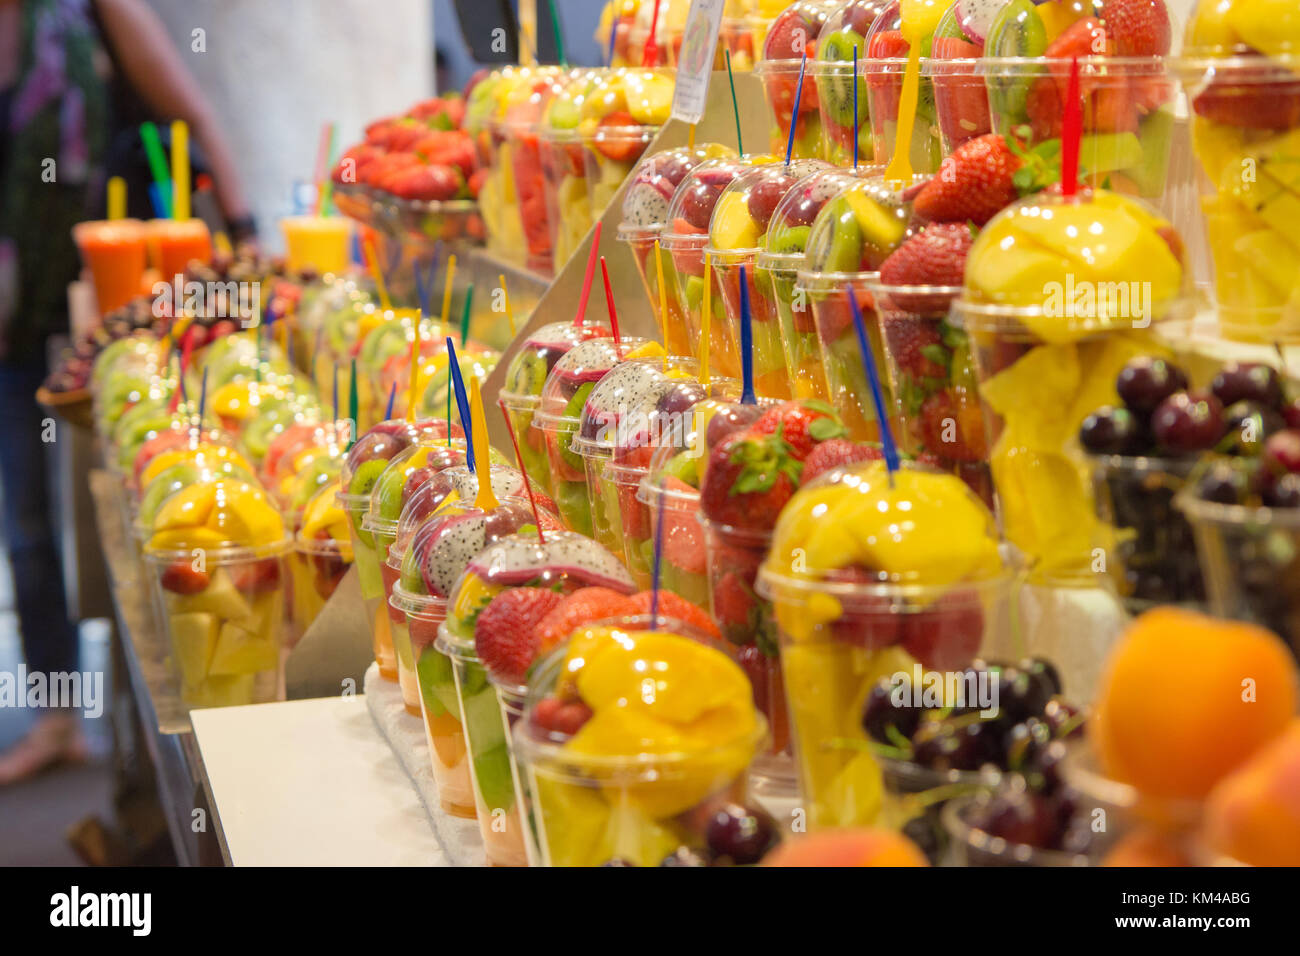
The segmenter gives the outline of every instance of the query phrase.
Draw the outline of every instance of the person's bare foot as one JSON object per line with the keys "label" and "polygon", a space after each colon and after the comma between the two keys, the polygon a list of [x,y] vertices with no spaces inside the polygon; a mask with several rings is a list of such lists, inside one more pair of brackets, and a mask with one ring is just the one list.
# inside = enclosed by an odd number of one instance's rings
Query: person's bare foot
{"label": "person's bare foot", "polygon": [[40,717],[28,734],[0,756],[0,787],[27,779],[58,763],[85,761],[88,755],[88,748],[77,716],[57,711]]}

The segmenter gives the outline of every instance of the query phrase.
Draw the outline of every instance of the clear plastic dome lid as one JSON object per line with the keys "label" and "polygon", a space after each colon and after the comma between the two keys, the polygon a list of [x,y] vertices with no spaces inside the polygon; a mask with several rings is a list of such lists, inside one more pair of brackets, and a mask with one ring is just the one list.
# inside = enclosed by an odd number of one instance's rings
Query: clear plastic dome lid
{"label": "clear plastic dome lid", "polygon": [[595,137],[603,132],[622,129],[639,131],[645,128],[662,126],[670,116],[674,91],[675,71],[655,68],[625,67],[606,72],[598,86],[585,97],[578,131],[585,137]]}
{"label": "clear plastic dome lid", "polygon": [[157,368],[159,341],[146,333],[140,332],[111,342],[103,348],[94,360],[90,382],[91,390],[98,390],[111,374],[117,371],[124,365],[133,360]]}
{"label": "clear plastic dome lid", "polygon": [[1070,200],[1055,193],[1040,193],[1009,206],[992,219],[977,236],[967,256],[964,299],[958,306],[959,319],[970,329],[1026,327],[1049,341],[1071,341],[1088,332],[1124,328],[1145,328],[1150,322],[1167,317],[1189,297],[1189,275],[1183,260],[1183,244],[1172,224],[1137,199],[1101,190],[1083,189]]}
{"label": "clear plastic dome lid", "polygon": [[529,333],[510,362],[499,397],[508,403],[517,404],[536,400],[541,393],[546,380],[557,361],[576,345],[589,339],[609,337],[611,330],[603,324],[587,322],[576,324],[569,322],[557,322],[544,325]]}
{"label": "clear plastic dome lid", "polygon": [[781,512],[762,573],[769,585],[839,598],[885,593],[899,585],[928,589],[932,597],[959,584],[1006,578],[995,517],[959,476],[906,462],[891,476],[884,461],[873,461],[831,470],[798,490]]}
{"label": "clear plastic dome lid", "polygon": [[[423,364],[421,370],[421,380],[424,384],[417,410],[426,417],[446,417],[449,392],[453,419],[459,416],[459,408],[455,395],[449,364],[444,356],[437,356],[429,363]],[[461,377],[468,391],[470,379],[477,379],[481,385],[487,380],[500,358],[499,352],[470,344],[465,349],[457,351],[457,362]],[[399,394],[407,383],[399,373]]]}
{"label": "clear plastic dome lid", "polygon": [[695,148],[681,147],[653,154],[642,160],[632,177],[624,196],[619,234],[621,238],[632,238],[662,231],[669,222],[670,205],[678,188],[691,172],[703,163],[712,159],[737,158],[733,149],[717,143],[698,144]]}
{"label": "clear plastic dome lid", "polygon": [[256,478],[234,461],[226,460],[212,463],[189,461],[178,462],[162,470],[142,488],[136,516],[137,533],[143,541],[152,535],[156,517],[163,504],[175,493],[191,485],[221,481],[233,481],[256,485]]}
{"label": "clear plastic dome lid", "polygon": [[1240,57],[1247,58],[1247,65],[1260,55],[1294,65],[1300,58],[1300,10],[1288,0],[1197,0],[1183,34],[1182,55],[1191,58],[1209,58]]}
{"label": "clear plastic dome lid", "polygon": [[830,276],[867,274],[876,272],[885,258],[908,237],[912,216],[910,191],[892,188],[879,179],[872,178],[852,182],[837,195],[827,201],[814,220],[807,238],[806,259],[802,272]]}
{"label": "clear plastic dome lid", "polygon": [[538,410],[534,420],[536,425],[553,429],[563,425],[576,428],[588,395],[598,382],[613,368],[622,362],[641,357],[643,350],[649,349],[646,357],[657,349],[662,354],[661,347],[647,339],[624,337],[619,344],[613,338],[598,338],[585,341],[573,347],[556,361],[543,386]]}
{"label": "clear plastic dome lid", "polygon": [[420,488],[445,469],[466,465],[468,460],[467,445],[462,439],[422,440],[404,449],[392,458],[373,486],[366,518],[363,526],[366,530],[393,533],[412,495]]}
{"label": "clear plastic dome lid", "polygon": [[[908,58],[913,42],[919,42],[921,58],[930,57],[933,36],[941,19],[947,11],[950,0],[908,0],[905,4],[894,0],[879,15],[873,23],[866,39],[867,58],[874,60],[901,61]],[[902,68],[896,65],[888,68],[898,71]]]}
{"label": "clear plastic dome lid", "polygon": [[797,270],[803,262],[813,222],[827,202],[842,192],[852,183],[880,173],[878,167],[860,166],[853,169],[833,167],[818,170],[807,175],[787,190],[772,213],[757,262],[759,266],[771,269],[777,268]]}
{"label": "clear plastic dome lid", "polygon": [[953,4],[943,15],[935,29],[931,43],[930,57],[936,61],[975,60],[984,54],[986,41],[1001,12],[1013,0],[981,0],[977,2],[966,1]]}
{"label": "clear plastic dome lid", "polygon": [[572,450],[585,457],[610,457],[616,450],[625,451],[643,446],[647,455],[659,429],[670,424],[667,415],[660,412],[660,402],[671,394],[694,399],[687,403],[687,408],[704,397],[703,387],[698,386],[698,363],[693,359],[681,359],[667,356],[622,362],[609,371],[592,389],[583,405],[577,431],[572,443]]}
{"label": "clear plastic dome lid", "polygon": [[282,550],[287,540],[283,518],[264,490],[253,483],[228,480],[214,480],[189,485],[167,498],[154,517],[153,532],[145,547],[146,553],[159,555],[178,554],[190,560],[194,549],[202,549],[210,559],[235,550],[273,551]]}
{"label": "clear plastic dome lid", "polygon": [[192,418],[176,418],[169,427],[148,438],[137,450],[130,467],[133,484],[139,488],[141,474],[157,455],[168,450],[205,443],[234,447],[234,437],[219,428],[201,429]]}
{"label": "clear plastic dome lid", "polygon": [[679,241],[697,241],[702,245],[707,239],[714,209],[725,188],[740,175],[753,167],[778,161],[772,156],[752,156],[719,158],[703,162],[690,171],[682,181],[673,195],[663,233],[664,244],[668,247]]}
{"label": "clear plastic dome lid", "polygon": [[148,396],[126,410],[112,427],[110,444],[115,446],[116,463],[120,469],[129,469],[132,465],[140,447],[147,441],[161,433],[185,427],[188,421],[188,414],[182,410],[172,411],[169,407],[169,400]]}
{"label": "clear plastic dome lid", "polygon": [[[412,421],[394,419],[378,423],[359,438],[348,451],[340,478],[343,494],[355,496],[368,495],[391,459],[400,452],[422,440],[446,438],[448,434],[448,422],[431,419]],[[453,436],[462,436],[461,426],[452,424],[451,429]]]}
{"label": "clear plastic dome lid", "polygon": [[[867,57],[867,38],[876,19],[889,6],[889,0],[849,0],[828,16],[818,36],[816,59],[819,64],[848,64],[850,71],[855,49],[859,63]],[[860,109],[865,109],[865,104],[860,102]]]}
{"label": "clear plastic dome lid", "polygon": [[599,89],[608,71],[604,69],[584,69],[575,71],[565,78],[560,89],[547,105],[542,124],[543,133],[561,138],[568,136],[577,136],[587,98]]}
{"label": "clear plastic dome lid", "polygon": [[485,130],[497,112],[502,85],[507,85],[512,81],[519,68],[512,65],[491,70],[474,84],[467,97],[464,128],[473,135]]}
{"label": "clear plastic dome lid", "polygon": [[[419,314],[416,310],[396,310],[364,337],[357,352],[358,368],[373,372],[379,371],[387,360],[398,354],[409,353],[414,334],[415,322]],[[427,317],[419,321],[421,342],[431,341],[441,342],[446,333],[438,322]]]}
{"label": "clear plastic dome lid", "polygon": [[565,81],[565,73],[561,68],[553,66],[528,67],[531,72],[505,91],[497,124],[499,130],[503,133],[535,132],[540,126],[542,117],[553,97],[559,94]]}
{"label": "clear plastic dome lid", "polygon": [[771,24],[766,35],[756,72],[763,72],[776,68],[787,69],[792,63],[796,71],[805,54],[811,62],[817,54],[817,42],[826,23],[842,4],[842,0],[799,0],[785,8]]}
{"label": "clear plastic dome lid", "polygon": [[295,424],[315,424],[319,422],[321,410],[318,402],[312,397],[294,394],[278,396],[263,402],[241,431],[240,442],[243,450],[253,459],[260,462],[266,455],[273,440]]}
{"label": "clear plastic dome lid", "polygon": [[639,500],[654,504],[661,492],[666,493],[669,507],[698,507],[699,490],[711,448],[733,432],[751,425],[765,410],[780,403],[777,399],[760,398],[756,404],[742,404],[737,399],[737,384],[732,379],[714,380],[706,390],[707,394],[691,406],[685,427],[671,430],[661,435],[649,458],[648,470],[638,493]]}
{"label": "clear plastic dome lid", "polygon": [[833,169],[829,164],[817,159],[797,159],[788,163],[780,162],[761,166],[745,171],[725,187],[715,206],[710,220],[709,243],[704,249],[716,258],[755,254],[764,246],[766,234],[774,211],[789,190],[810,173]]}
{"label": "clear plastic dome lid", "polygon": [[284,480],[283,495],[277,493],[282,489],[270,489],[284,504],[283,509],[294,527],[298,526],[306,504],[323,490],[334,496],[337,492],[338,479],[343,465],[342,453],[331,454],[325,449],[319,449],[317,454],[302,457],[300,468]]}
{"label": "clear plastic dome lid", "polygon": [[183,442],[159,449],[146,460],[138,462],[140,466],[137,476],[137,486],[143,487],[164,470],[180,462],[192,461],[203,467],[215,470],[221,462],[230,461],[245,471],[254,472],[253,467],[243,455],[223,440],[224,435],[214,435],[194,429],[190,431]]}
{"label": "clear plastic dome lid", "polygon": [[261,473],[262,479],[268,488],[275,488],[286,472],[291,472],[297,467],[295,460],[305,449],[314,448],[325,450],[330,455],[341,458],[349,438],[347,422],[313,422],[308,420],[292,423],[272,439],[262,460]]}
{"label": "clear plastic dome lid", "polygon": [[[1149,8],[1135,11],[1131,0],[1074,0],[1054,3],[1047,8],[1022,0],[1011,0],[994,11],[983,12],[976,4],[963,16],[957,11],[962,30],[973,39],[982,31],[985,56],[1000,58],[1029,58],[1043,56],[1056,59],[1086,58],[1094,56],[1144,58],[1170,55],[1178,31],[1165,0],[1148,0],[1140,6]],[[1120,9],[1120,15],[1107,18],[1107,6]],[[1214,4],[1201,4],[1222,9],[1226,4],[1217,0]]]}
{"label": "clear plastic dome lid", "polygon": [[338,502],[334,489],[321,486],[308,495],[293,516],[292,526],[298,529],[295,538],[300,545],[314,546],[318,548],[323,544],[334,544],[336,550],[343,552],[346,560],[351,560],[352,554],[348,517]]}

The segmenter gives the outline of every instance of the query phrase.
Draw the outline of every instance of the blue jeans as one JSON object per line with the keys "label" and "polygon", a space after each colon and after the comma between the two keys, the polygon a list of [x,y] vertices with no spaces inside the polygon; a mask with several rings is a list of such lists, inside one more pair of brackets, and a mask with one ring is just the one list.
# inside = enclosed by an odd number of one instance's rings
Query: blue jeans
{"label": "blue jeans", "polygon": [[15,601],[26,663],[30,672],[71,672],[78,668],[77,632],[68,617],[61,564],[51,516],[48,445],[41,439],[45,415],[34,396],[44,377],[44,368],[38,364],[0,362],[0,486],[3,492],[4,529],[13,576]]}

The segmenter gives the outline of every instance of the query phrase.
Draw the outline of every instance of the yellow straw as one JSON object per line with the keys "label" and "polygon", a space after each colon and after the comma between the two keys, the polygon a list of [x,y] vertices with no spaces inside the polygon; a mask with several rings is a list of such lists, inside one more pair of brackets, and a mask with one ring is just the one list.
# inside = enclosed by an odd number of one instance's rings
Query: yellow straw
{"label": "yellow straw", "polygon": [[688,148],[693,150],[695,145],[696,127],[697,124],[692,123],[689,128],[688,141]]}
{"label": "yellow straw", "polygon": [[375,282],[382,309],[386,312],[391,309],[391,305],[373,241],[368,236],[363,244],[372,276]]}
{"label": "yellow straw", "polygon": [[656,239],[654,245],[656,270],[659,294],[660,323],[666,346],[668,335],[667,331],[668,325],[668,319],[666,289],[664,278],[664,274],[660,241]]}
{"label": "yellow straw", "polygon": [[910,44],[898,109],[895,151],[884,173],[885,180],[891,184],[900,185],[910,182],[914,174],[910,159],[910,146],[919,99],[919,68],[920,44],[914,39]]}
{"label": "yellow straw", "polygon": [[707,387],[710,383],[709,359],[710,355],[711,303],[711,254],[705,252],[702,300],[700,357],[700,383]]}
{"label": "yellow straw", "polygon": [[173,193],[173,220],[184,221],[190,219],[190,162],[188,146],[188,127],[184,120],[174,120],[171,126],[171,150]]}
{"label": "yellow straw", "polygon": [[510,303],[506,281],[504,274],[500,274],[499,277],[503,294],[505,309],[510,331],[512,338],[516,335],[516,327],[512,309]]}
{"label": "yellow straw", "polygon": [[447,269],[441,316],[441,326],[445,329],[449,320],[452,292],[457,260],[455,254],[451,254],[448,259]]}
{"label": "yellow straw", "polygon": [[213,237],[213,242],[214,248],[218,255],[222,257],[233,256],[233,247],[227,234],[223,231],[217,231]]}
{"label": "yellow straw", "polygon": [[115,176],[109,179],[107,186],[107,219],[116,220],[125,218],[127,197],[125,180],[121,177]]}
{"label": "yellow straw", "polygon": [[490,469],[490,459],[487,429],[478,376],[470,376],[470,403],[472,438],[476,474],[478,478],[478,493],[475,502],[475,507],[484,512],[489,512],[498,507],[499,503],[492,491]]}
{"label": "yellow straw", "polygon": [[410,357],[410,373],[408,397],[407,421],[412,422],[416,421],[416,410],[419,387],[420,371],[419,367],[420,347],[420,326],[422,319],[422,311],[417,310],[412,341]]}

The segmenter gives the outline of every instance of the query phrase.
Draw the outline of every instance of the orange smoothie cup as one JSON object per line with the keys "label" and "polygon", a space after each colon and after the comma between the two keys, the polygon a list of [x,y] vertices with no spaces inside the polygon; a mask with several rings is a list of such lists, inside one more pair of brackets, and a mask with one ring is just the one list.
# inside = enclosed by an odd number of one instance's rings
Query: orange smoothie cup
{"label": "orange smoothie cup", "polygon": [[105,314],[125,305],[140,292],[141,282],[146,265],[146,231],[143,222],[132,219],[94,221],[78,223],[73,229],[73,236],[84,266],[90,270],[100,313]]}

